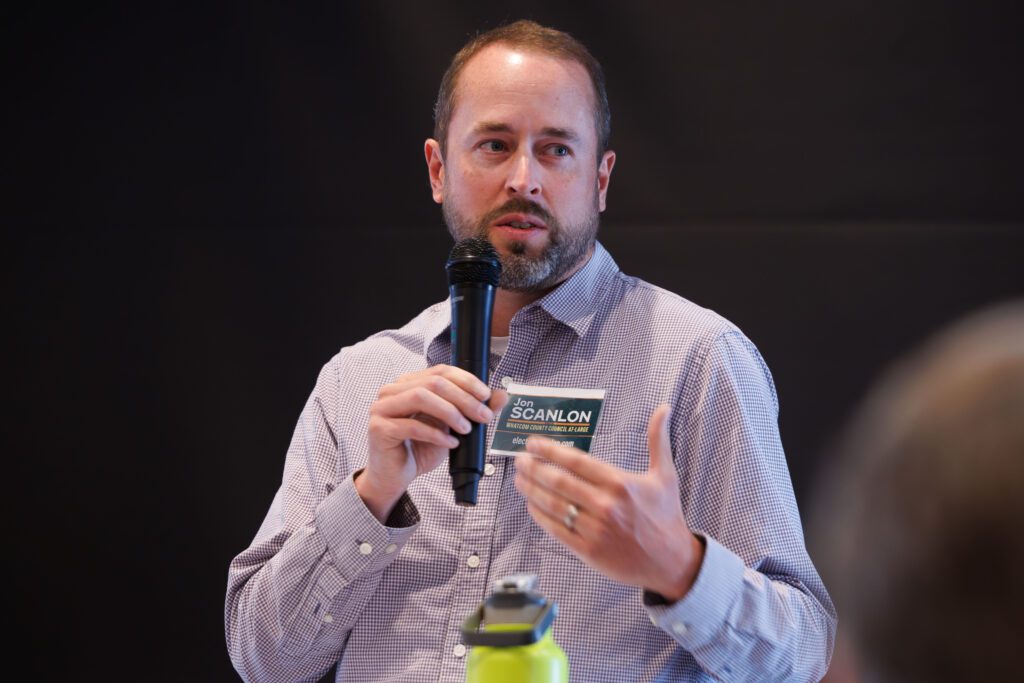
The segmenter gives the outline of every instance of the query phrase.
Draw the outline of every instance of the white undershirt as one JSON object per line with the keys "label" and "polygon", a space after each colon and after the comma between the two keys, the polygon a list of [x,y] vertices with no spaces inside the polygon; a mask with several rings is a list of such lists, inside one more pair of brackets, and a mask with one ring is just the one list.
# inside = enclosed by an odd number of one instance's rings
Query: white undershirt
{"label": "white undershirt", "polygon": [[509,343],[510,336],[491,336],[491,353],[502,357],[507,350]]}

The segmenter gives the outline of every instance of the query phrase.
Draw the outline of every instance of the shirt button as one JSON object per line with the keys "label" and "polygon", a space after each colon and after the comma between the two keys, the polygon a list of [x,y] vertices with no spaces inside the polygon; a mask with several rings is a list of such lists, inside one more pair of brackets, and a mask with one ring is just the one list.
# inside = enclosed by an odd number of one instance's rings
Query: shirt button
{"label": "shirt button", "polygon": [[390,543],[385,549],[386,554],[390,554],[394,553],[397,549],[397,545],[393,543]]}
{"label": "shirt button", "polygon": [[480,564],[480,558],[477,554],[473,554],[468,557],[467,561],[467,565],[471,568],[477,568]]}
{"label": "shirt button", "polygon": [[501,379],[501,384],[503,388],[507,388],[512,382],[513,384],[513,380],[510,376],[506,376]]}
{"label": "shirt button", "polygon": [[371,544],[367,542],[362,542],[359,546],[359,552],[363,555],[369,555],[374,550]]}
{"label": "shirt button", "polygon": [[490,476],[494,474],[496,470],[494,463],[487,463],[484,468],[484,473],[486,476]]}
{"label": "shirt button", "polygon": [[325,613],[323,617],[323,621],[328,624],[333,623],[333,617],[330,613]]}
{"label": "shirt button", "polygon": [[674,633],[680,636],[685,636],[688,630],[686,624],[680,622],[673,625],[672,629]]}
{"label": "shirt button", "polygon": [[453,655],[457,658],[461,658],[465,656],[467,650],[464,644],[460,643],[455,645],[453,649]]}

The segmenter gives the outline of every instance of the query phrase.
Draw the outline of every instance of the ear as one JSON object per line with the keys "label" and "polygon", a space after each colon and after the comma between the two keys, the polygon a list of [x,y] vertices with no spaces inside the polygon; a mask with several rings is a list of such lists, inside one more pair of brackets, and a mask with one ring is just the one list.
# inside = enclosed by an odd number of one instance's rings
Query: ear
{"label": "ear", "polygon": [[604,153],[601,161],[598,167],[598,195],[599,211],[603,212],[606,207],[606,198],[611,175],[616,159],[615,151],[609,150]]}
{"label": "ear", "polygon": [[441,152],[440,144],[435,139],[427,139],[425,143],[424,150],[433,199],[436,203],[441,204],[443,201],[444,180],[445,176],[444,161]]}

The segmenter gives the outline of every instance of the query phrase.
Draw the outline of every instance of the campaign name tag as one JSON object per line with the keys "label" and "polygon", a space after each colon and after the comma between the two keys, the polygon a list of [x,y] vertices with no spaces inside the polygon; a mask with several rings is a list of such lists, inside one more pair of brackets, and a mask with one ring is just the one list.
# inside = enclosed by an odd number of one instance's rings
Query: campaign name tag
{"label": "campaign name tag", "polygon": [[508,386],[509,400],[500,413],[493,439],[490,452],[497,455],[513,456],[524,451],[527,438],[532,435],[539,435],[551,438],[566,446],[589,452],[606,391],[602,389],[581,389],[529,386],[512,383]]}

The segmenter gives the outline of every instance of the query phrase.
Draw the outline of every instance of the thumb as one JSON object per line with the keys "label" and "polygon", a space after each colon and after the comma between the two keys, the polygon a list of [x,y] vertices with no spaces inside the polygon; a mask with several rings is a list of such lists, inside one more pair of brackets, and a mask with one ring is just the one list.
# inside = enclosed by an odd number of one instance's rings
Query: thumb
{"label": "thumb", "polygon": [[648,426],[649,464],[648,472],[659,477],[674,476],[675,474],[669,431],[669,426],[671,411],[669,404],[662,404],[653,412]]}
{"label": "thumb", "polygon": [[507,403],[509,398],[508,392],[504,390],[498,389],[493,392],[488,404],[489,408],[497,415]]}

